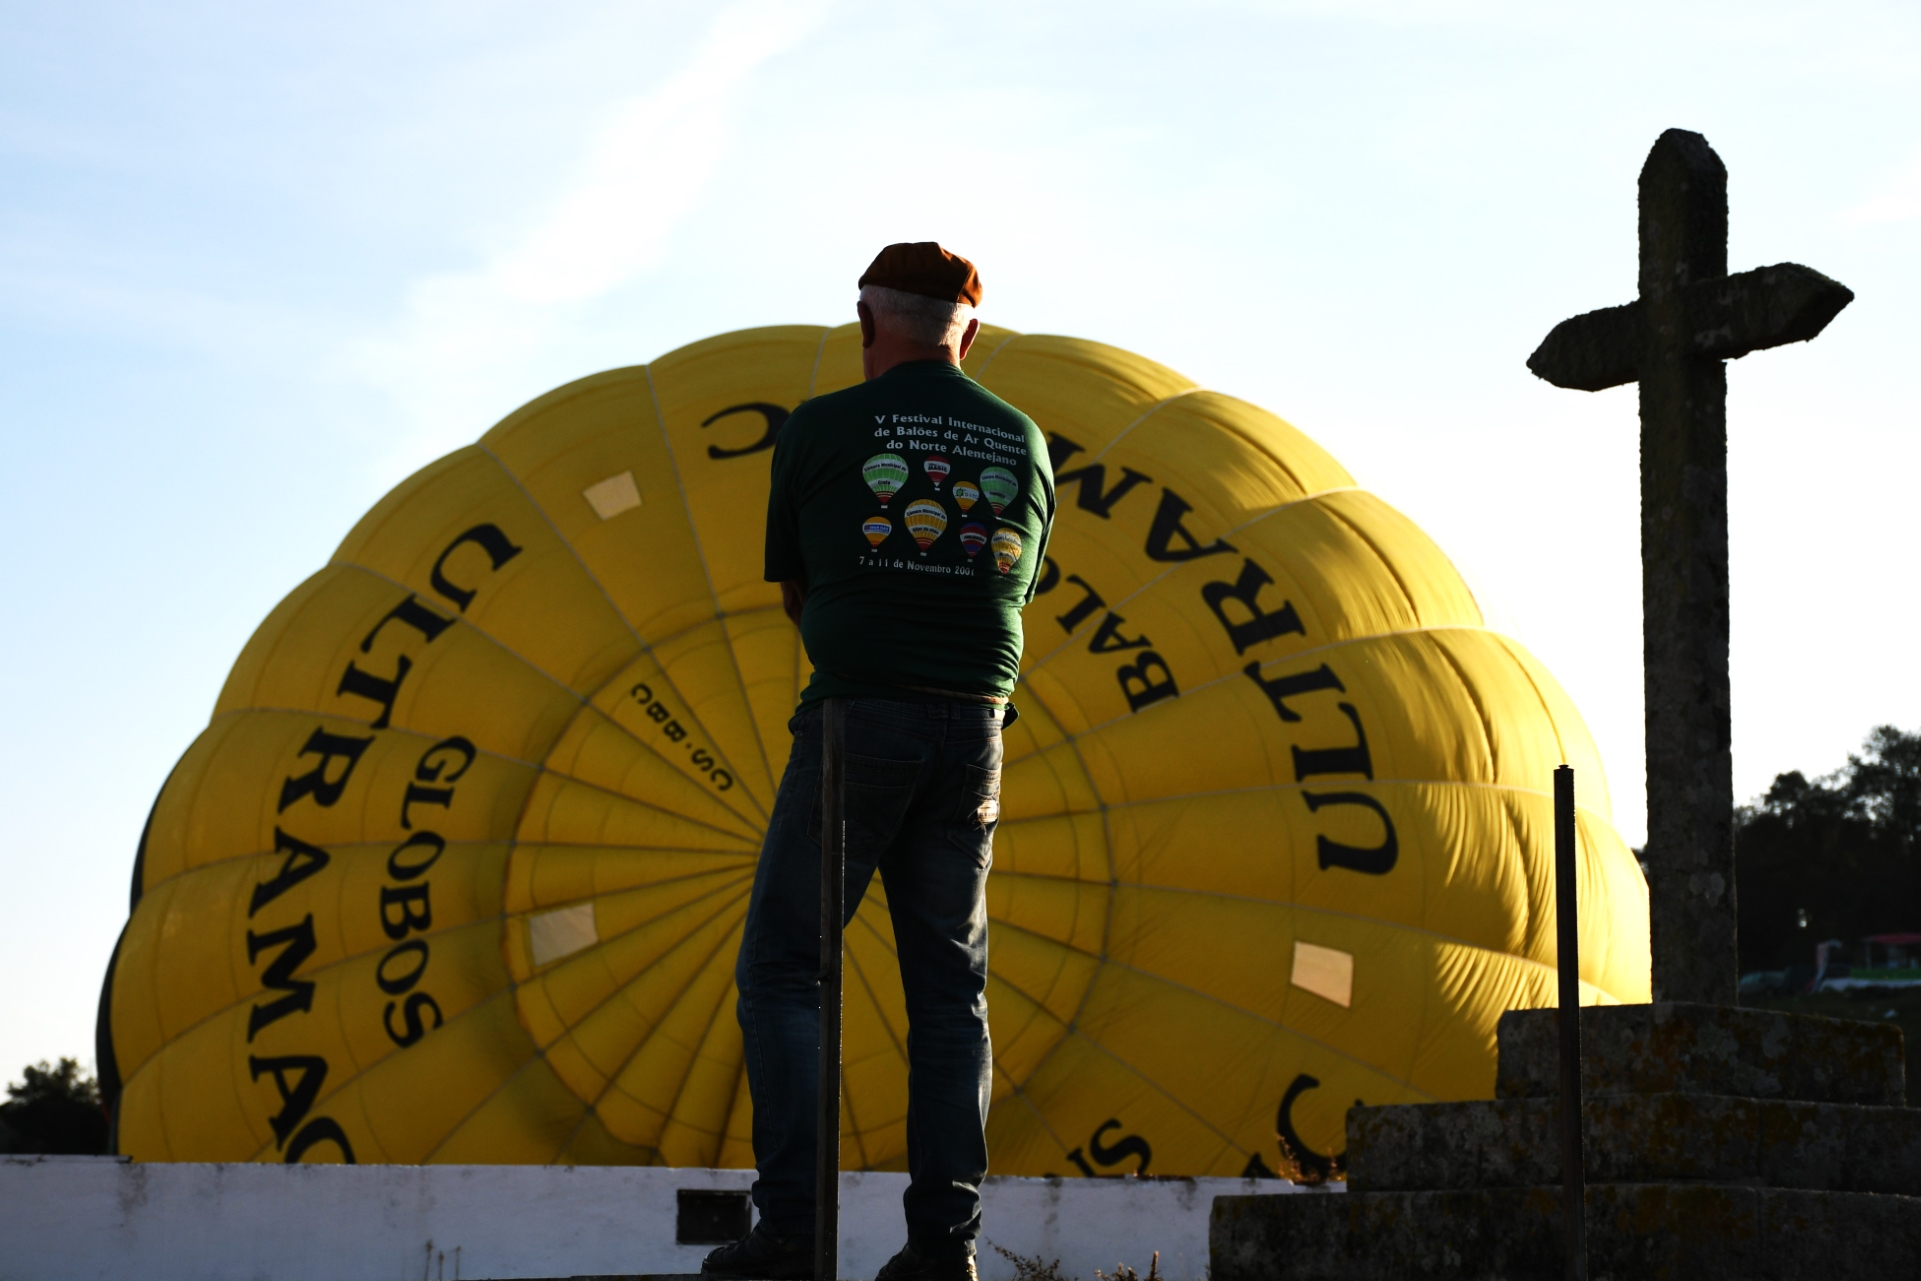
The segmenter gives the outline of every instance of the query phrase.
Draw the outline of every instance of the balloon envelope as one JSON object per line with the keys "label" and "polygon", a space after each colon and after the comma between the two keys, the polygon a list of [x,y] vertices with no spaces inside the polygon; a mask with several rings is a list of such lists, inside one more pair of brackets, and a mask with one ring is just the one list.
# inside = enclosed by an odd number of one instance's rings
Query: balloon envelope
{"label": "balloon envelope", "polygon": [[[552,391],[394,489],[263,623],[236,662],[211,720],[162,788],[138,852],[134,907],[103,991],[101,1062],[123,1153],[172,1160],[752,1163],[732,974],[748,893],[808,663],[760,565],[770,446],[794,404],[859,379],[859,330],[793,326],[729,334]],[[1565,760],[1579,771],[1584,1000],[1648,1000],[1647,892],[1612,823],[1600,761],[1569,699],[1521,645],[1485,629],[1473,598],[1433,543],[1286,422],[1134,355],[1093,343],[987,329],[966,367],[1049,433],[1061,510],[1031,606],[991,879],[992,1168],[1019,1174],[1240,1174],[1338,1154],[1348,1106],[1490,1096],[1498,1014],[1555,1001],[1550,771]],[[904,1167],[906,1022],[881,885],[849,928],[843,1153],[851,1167]],[[976,486],[998,508],[1005,482],[970,461],[965,441],[948,442],[957,501]],[[868,475],[880,499],[895,491],[906,464],[886,455]]]}
{"label": "balloon envelope", "polygon": [[923,499],[915,502],[906,509],[904,518],[909,531],[922,551],[926,551],[944,530],[947,524],[946,512],[939,503]]}
{"label": "balloon envelope", "polygon": [[863,477],[881,502],[884,506],[907,480],[910,473],[907,464],[899,457],[889,454],[880,454],[869,459],[863,466]]}

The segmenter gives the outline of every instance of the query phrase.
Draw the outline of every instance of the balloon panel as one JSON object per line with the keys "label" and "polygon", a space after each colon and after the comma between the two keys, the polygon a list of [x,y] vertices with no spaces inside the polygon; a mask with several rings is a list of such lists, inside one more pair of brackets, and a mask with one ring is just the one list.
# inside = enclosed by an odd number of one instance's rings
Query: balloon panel
{"label": "balloon panel", "polygon": [[[860,379],[858,329],[791,326],[731,333],[554,390],[396,487],[264,621],[235,664],[213,718],[162,788],[136,861],[136,903],[107,982],[102,1060],[124,1150],[142,1159],[749,1164],[752,1148],[732,971],[757,854],[789,752],[788,723],[810,667],[760,563],[771,444],[796,404]],[[1332,1160],[1351,1104],[1488,1097],[1499,1013],[1554,1002],[1550,772],[1564,760],[1579,770],[1584,1000],[1648,999],[1646,885],[1610,820],[1602,767],[1576,709],[1525,648],[1486,629],[1472,595],[1434,543],[1285,421],[1139,357],[1089,342],[984,330],[965,369],[1037,419],[1050,441],[1061,511],[1030,607],[991,878],[992,1163],[997,1172],[1227,1174]],[[873,884],[848,934],[843,1149],[852,1167],[904,1168],[907,1024],[883,885]],[[1011,497],[997,469],[942,459],[962,521],[895,503],[883,520],[1001,563],[1035,552],[987,536],[986,512]],[[878,496],[897,493],[904,463],[885,454],[867,478]]]}

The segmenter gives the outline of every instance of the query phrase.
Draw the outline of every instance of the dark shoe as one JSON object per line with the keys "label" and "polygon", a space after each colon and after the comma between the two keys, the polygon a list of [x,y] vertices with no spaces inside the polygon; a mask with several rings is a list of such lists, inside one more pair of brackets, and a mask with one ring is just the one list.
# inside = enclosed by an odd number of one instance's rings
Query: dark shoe
{"label": "dark shoe", "polygon": [[814,1270],[814,1242],[810,1236],[777,1237],[758,1222],[745,1238],[710,1252],[703,1261],[700,1276],[718,1281],[812,1281]]}
{"label": "dark shoe", "polygon": [[972,1254],[928,1258],[920,1255],[909,1242],[877,1272],[876,1281],[978,1281],[975,1260]]}

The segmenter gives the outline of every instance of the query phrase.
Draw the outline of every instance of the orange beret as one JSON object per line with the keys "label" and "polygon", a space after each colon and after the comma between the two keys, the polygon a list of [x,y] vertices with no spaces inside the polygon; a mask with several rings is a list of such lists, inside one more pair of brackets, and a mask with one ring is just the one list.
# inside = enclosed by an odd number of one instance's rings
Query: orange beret
{"label": "orange beret", "polygon": [[946,302],[978,306],[983,295],[982,285],[974,264],[933,241],[891,244],[882,250],[859,280],[859,287],[873,285],[937,299]]}

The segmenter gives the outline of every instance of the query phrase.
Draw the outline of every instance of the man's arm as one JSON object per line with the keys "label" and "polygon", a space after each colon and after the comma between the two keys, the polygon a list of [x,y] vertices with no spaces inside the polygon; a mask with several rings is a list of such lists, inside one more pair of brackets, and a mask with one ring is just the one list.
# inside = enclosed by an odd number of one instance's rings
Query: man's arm
{"label": "man's arm", "polygon": [[794,454],[797,444],[796,421],[804,417],[804,404],[789,418],[777,440],[772,461],[765,537],[764,580],[780,584],[783,611],[798,629],[806,593],[805,562],[800,549],[798,510],[793,500],[792,471]]}

